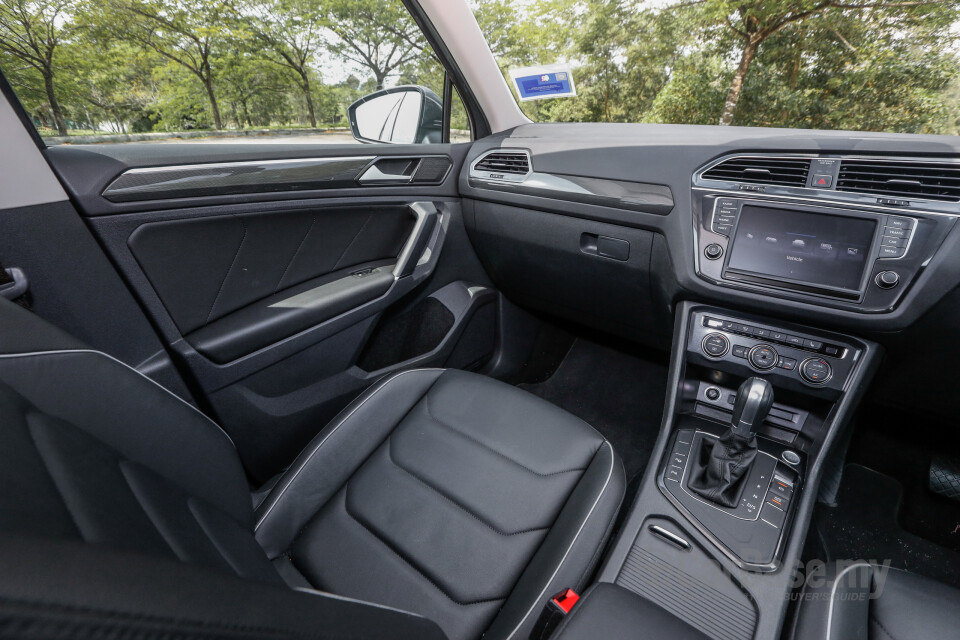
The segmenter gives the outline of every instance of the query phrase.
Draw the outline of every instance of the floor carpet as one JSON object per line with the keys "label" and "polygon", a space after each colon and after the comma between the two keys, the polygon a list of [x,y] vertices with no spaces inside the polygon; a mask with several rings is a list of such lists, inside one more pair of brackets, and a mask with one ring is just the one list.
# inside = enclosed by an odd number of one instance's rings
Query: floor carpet
{"label": "floor carpet", "polygon": [[623,460],[628,479],[635,479],[646,468],[659,431],[666,391],[667,368],[665,354],[661,360],[658,354],[642,357],[581,338],[566,337],[568,348],[559,348],[565,338],[562,334],[557,334],[542,341],[536,353],[538,360],[527,368],[528,377],[517,385],[579,417],[590,424],[608,439]]}

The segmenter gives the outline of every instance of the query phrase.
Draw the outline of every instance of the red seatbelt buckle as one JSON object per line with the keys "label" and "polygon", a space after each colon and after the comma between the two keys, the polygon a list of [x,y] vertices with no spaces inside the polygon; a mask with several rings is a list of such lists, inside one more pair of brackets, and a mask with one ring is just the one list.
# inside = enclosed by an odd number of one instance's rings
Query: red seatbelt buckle
{"label": "red seatbelt buckle", "polygon": [[568,588],[554,595],[546,604],[530,634],[530,640],[544,640],[550,636],[560,623],[570,612],[580,597],[574,590]]}
{"label": "red seatbelt buckle", "polygon": [[562,610],[564,614],[568,614],[579,599],[579,595],[573,590],[569,588],[555,595],[552,599],[552,603]]}

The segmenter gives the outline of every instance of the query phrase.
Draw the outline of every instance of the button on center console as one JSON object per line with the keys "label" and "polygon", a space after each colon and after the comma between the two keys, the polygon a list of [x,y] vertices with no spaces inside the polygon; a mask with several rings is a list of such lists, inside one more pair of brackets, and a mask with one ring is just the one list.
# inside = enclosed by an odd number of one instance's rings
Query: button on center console
{"label": "button on center console", "polygon": [[745,377],[759,371],[773,382],[790,385],[796,383],[795,390],[809,390],[813,387],[827,394],[841,391],[855,361],[855,347],[848,343],[836,342],[828,336],[802,332],[799,327],[788,329],[758,322],[747,324],[738,319],[712,313],[698,313],[689,339],[688,348],[700,358],[709,360],[712,368]]}
{"label": "button on center console", "polygon": [[772,368],[778,364],[779,355],[775,349],[769,345],[761,344],[754,347],[750,350],[748,359],[751,364],[758,369],[765,370]]}

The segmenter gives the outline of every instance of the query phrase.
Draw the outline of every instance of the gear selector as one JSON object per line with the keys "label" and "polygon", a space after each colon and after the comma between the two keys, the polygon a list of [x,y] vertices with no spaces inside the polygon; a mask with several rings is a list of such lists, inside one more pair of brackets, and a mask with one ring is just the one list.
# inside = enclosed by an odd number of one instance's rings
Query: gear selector
{"label": "gear selector", "polygon": [[763,423],[773,403],[774,395],[772,385],[762,378],[751,377],[742,384],[737,393],[731,425],[723,435],[716,439],[701,439],[699,451],[692,451],[690,457],[691,471],[689,489],[706,499],[725,507],[734,508],[739,504],[746,478],[757,454],[756,431]]}

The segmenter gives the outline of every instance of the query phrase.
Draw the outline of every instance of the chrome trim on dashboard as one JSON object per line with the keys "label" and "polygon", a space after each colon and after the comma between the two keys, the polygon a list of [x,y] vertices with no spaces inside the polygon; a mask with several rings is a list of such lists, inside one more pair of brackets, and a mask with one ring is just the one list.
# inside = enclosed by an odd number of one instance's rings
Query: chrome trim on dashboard
{"label": "chrome trim on dashboard", "polygon": [[[742,199],[746,198],[787,200],[800,201],[819,206],[828,206],[844,208],[851,208],[865,213],[892,214],[907,217],[916,214],[941,216],[953,218],[960,218],[960,213],[950,213],[917,208],[895,207],[844,200],[835,200],[824,198],[811,198],[800,195],[784,194],[773,194],[761,191],[754,191],[724,188],[716,188],[693,186],[693,190],[707,193],[734,197]],[[872,209],[877,211],[868,211]]]}
{"label": "chrome trim on dashboard", "polygon": [[[530,176],[534,175],[532,157],[529,150],[520,148],[508,148],[491,149],[483,153],[474,160],[470,165],[469,170],[469,174],[471,178],[493,183],[501,183],[514,184],[526,181]],[[476,165],[489,156],[495,154],[503,154],[510,153],[522,154],[526,156],[528,165],[528,171],[524,174],[518,174],[477,170]]]}
{"label": "chrome trim on dashboard", "polygon": [[[736,158],[753,159],[782,158],[787,159],[862,160],[874,162],[901,163],[936,163],[960,165],[960,158],[950,158],[903,156],[887,156],[834,153],[730,153],[716,158],[694,172],[692,179],[693,189],[718,192],[770,197],[786,197],[808,199],[819,203],[830,202],[837,204],[879,208],[890,211],[912,211],[960,218],[960,203],[919,197],[898,197],[910,202],[912,206],[898,207],[888,207],[875,202],[884,195],[853,191],[837,191],[835,186],[829,189],[816,189],[804,187],[703,179],[703,174],[723,162]],[[749,185],[758,189],[740,189],[733,186],[738,184]],[[767,189],[776,189],[771,194]]]}
{"label": "chrome trim on dashboard", "polygon": [[[534,171],[530,152],[524,149],[499,148],[487,151],[472,162],[469,171],[470,186],[523,195],[562,199],[594,205],[634,210],[659,215],[668,215],[674,209],[674,199],[669,186],[638,181],[617,180],[597,177],[547,173]],[[492,153],[512,152],[527,154],[530,170],[524,175],[475,170],[475,165]]]}

